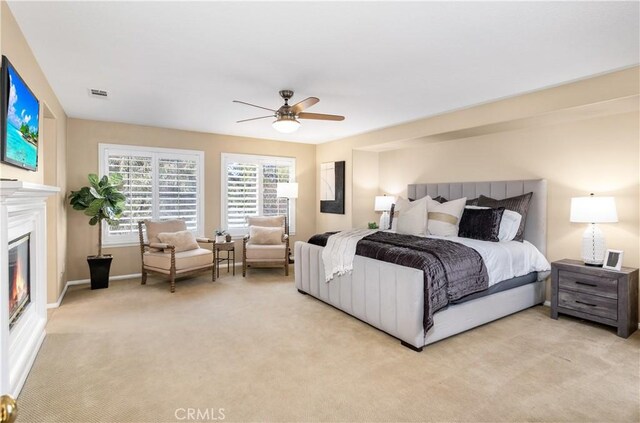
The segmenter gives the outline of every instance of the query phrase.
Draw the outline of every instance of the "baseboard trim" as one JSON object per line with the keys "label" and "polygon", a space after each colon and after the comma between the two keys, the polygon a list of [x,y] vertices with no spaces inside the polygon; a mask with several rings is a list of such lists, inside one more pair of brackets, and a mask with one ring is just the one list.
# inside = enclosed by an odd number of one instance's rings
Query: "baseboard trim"
{"label": "baseboard trim", "polygon": [[[69,286],[89,284],[91,279],[81,279],[77,280],[67,281],[64,288],[56,302],[47,304],[47,309],[57,308],[60,306]],[[141,273],[136,273],[134,274],[111,276],[109,278],[110,281],[114,281],[130,279],[139,278],[141,277]]]}

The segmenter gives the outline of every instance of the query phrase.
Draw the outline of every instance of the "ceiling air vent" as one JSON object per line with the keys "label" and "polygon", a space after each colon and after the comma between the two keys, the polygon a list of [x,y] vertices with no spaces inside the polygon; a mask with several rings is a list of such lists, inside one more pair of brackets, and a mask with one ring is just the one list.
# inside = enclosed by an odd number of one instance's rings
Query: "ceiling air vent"
{"label": "ceiling air vent", "polygon": [[108,96],[108,95],[107,91],[103,90],[95,89],[90,89],[90,96],[98,98],[106,99]]}

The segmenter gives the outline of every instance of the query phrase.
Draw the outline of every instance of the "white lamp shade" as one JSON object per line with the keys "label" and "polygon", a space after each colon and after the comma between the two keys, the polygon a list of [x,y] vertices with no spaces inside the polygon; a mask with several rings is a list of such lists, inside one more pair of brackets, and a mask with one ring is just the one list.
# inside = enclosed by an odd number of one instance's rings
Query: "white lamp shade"
{"label": "white lamp shade", "polygon": [[273,128],[282,133],[292,133],[296,131],[301,125],[296,119],[284,119],[282,118],[277,120],[272,123]]}
{"label": "white lamp shade", "polygon": [[375,199],[374,210],[377,211],[388,211],[392,208],[391,207],[395,200],[395,197],[391,196],[376,196]]}
{"label": "white lamp shade", "polygon": [[277,197],[282,198],[286,198],[293,199],[298,198],[298,183],[277,183]]}
{"label": "white lamp shade", "polygon": [[586,197],[575,197],[571,199],[570,221],[577,223],[613,223],[618,222],[617,210],[614,197],[603,197],[590,196]]}

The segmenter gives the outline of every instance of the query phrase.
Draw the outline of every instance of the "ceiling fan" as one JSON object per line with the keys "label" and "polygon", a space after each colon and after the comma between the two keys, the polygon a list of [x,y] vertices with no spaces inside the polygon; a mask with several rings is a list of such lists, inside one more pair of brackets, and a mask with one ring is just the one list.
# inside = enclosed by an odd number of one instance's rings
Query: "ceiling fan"
{"label": "ceiling fan", "polygon": [[272,109],[237,100],[233,100],[233,102],[243,104],[273,112],[271,115],[264,116],[236,121],[238,123],[268,118],[275,117],[276,119],[272,124],[275,129],[283,133],[291,133],[296,131],[300,126],[298,119],[312,119],[317,120],[340,121],[345,120],[344,116],[326,114],[312,113],[307,113],[302,111],[320,102],[317,97],[309,97],[291,106],[287,103],[294,96],[294,91],[290,90],[282,90],[278,92],[284,100],[284,104],[277,110]]}

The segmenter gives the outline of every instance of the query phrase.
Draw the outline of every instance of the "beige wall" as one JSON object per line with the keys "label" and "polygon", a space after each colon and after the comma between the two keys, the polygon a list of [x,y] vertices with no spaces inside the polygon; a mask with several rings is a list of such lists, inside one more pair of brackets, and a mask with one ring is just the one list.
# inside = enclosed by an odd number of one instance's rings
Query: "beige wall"
{"label": "beige wall", "polygon": [[[296,203],[296,234],[291,240],[308,239],[315,231],[315,191],[316,181],[314,145],[263,140],[125,124],[69,119],[68,124],[67,186],[73,191],[86,184],[87,173],[98,173],[98,143],[106,143],[201,150],[205,152],[205,235],[212,236],[214,228],[219,227],[221,207],[221,152],[273,155],[296,158],[296,179],[299,184],[299,197]],[[71,211],[68,215],[68,257],[69,281],[89,278],[86,257],[97,249],[97,229],[89,226],[87,218],[82,213]],[[139,273],[140,267],[139,247],[108,248],[104,252],[114,254],[111,276]]]}
{"label": "beige wall", "polygon": [[61,188],[61,194],[50,198],[47,203],[48,247],[48,290],[47,299],[49,303],[56,301],[65,284],[66,230],[66,210],[64,204],[66,162],[66,116],[64,111],[41,69],[6,3],[2,1],[0,7],[0,47],[2,55],[6,55],[41,103],[40,124],[39,166],[37,172],[32,172],[8,165],[0,164],[0,177],[57,186]]}

